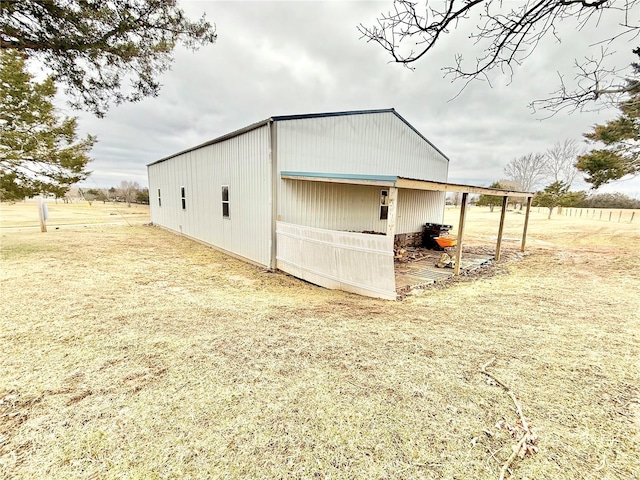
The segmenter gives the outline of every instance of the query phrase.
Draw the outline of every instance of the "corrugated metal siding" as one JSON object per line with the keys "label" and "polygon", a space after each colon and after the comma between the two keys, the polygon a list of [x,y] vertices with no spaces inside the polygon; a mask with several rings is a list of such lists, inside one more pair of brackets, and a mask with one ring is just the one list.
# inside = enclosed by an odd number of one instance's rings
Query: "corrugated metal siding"
{"label": "corrugated metal siding", "polygon": [[391,112],[383,113],[312,118],[280,121],[277,123],[278,133],[278,170],[283,171],[291,171],[383,175],[390,175],[434,181],[447,181],[448,163],[445,157]]}
{"label": "corrugated metal siding", "polygon": [[[400,176],[410,178],[438,181],[447,181],[448,160],[395,115],[390,112],[383,113],[287,120],[277,122],[277,145],[278,171],[289,171]],[[291,223],[335,230],[386,232],[386,220],[379,220],[379,197],[381,188],[316,182],[281,180],[279,184],[278,201],[278,219]],[[399,194],[397,233],[419,232],[425,222],[442,222],[444,207],[444,193],[401,190]]]}
{"label": "corrugated metal siding", "polygon": [[[188,152],[148,167],[150,191],[151,218],[153,222],[236,254],[263,265],[268,265],[270,258],[271,221],[270,190],[271,186],[270,145],[269,127],[265,126],[221,142]],[[230,218],[222,218],[221,185],[229,185]],[[187,209],[182,211],[180,192],[181,185],[185,187]],[[158,207],[157,188],[161,189],[162,206]]]}
{"label": "corrugated metal siding", "polygon": [[281,195],[278,201],[280,210],[279,215],[281,220],[288,223],[332,230],[353,231],[365,231],[386,232],[386,220],[379,220],[380,187],[376,187],[291,180],[284,180],[282,186]]}
{"label": "corrugated metal siding", "polygon": [[396,230],[396,234],[421,232],[424,223],[442,223],[444,215],[445,192],[436,192],[400,189],[398,193],[398,198],[397,213],[398,217]]}
{"label": "corrugated metal siding", "polygon": [[[386,232],[387,222],[379,219],[380,209],[380,187],[291,180],[283,181],[282,194],[279,200],[281,220],[288,223],[333,230],[350,231],[365,231]],[[424,223],[441,223],[443,219],[445,192],[436,192],[400,189],[398,193],[396,233],[405,233],[420,232]]]}

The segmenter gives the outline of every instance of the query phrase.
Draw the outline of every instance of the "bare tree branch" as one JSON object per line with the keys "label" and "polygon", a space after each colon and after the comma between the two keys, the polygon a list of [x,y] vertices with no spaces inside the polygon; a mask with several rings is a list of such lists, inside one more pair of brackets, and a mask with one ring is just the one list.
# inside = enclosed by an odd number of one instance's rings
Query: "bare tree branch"
{"label": "bare tree branch", "polygon": [[521,190],[526,191],[532,191],[536,189],[544,177],[547,167],[547,160],[544,154],[529,154],[512,160],[504,167],[504,172],[508,179],[518,185]]}
{"label": "bare tree branch", "polygon": [[[640,0],[527,0],[515,6],[510,2],[495,0],[446,0],[442,2],[425,1],[425,9],[418,8],[419,2],[410,0],[395,0],[392,11],[380,15],[376,25],[369,27],[359,24],[358,29],[364,39],[378,44],[391,55],[394,61],[414,69],[413,65],[442,42],[442,38],[461,26],[462,22],[477,22],[469,37],[472,47],[482,48],[474,61],[467,61],[460,52],[454,56],[454,66],[444,66],[445,76],[463,80],[466,87],[471,80],[489,80],[489,72],[498,71],[511,78],[515,69],[533,53],[542,39],[551,34],[560,44],[560,38],[556,27],[559,22],[570,18],[576,20],[578,31],[590,24],[597,25],[606,13],[616,13],[623,18],[618,32],[612,32],[608,38],[587,46],[600,46],[600,54],[575,62],[575,86],[568,86],[563,75],[559,73],[560,87],[548,99],[532,101],[531,108],[544,109],[554,113],[563,109],[581,110],[593,102],[616,104],[635,88],[629,85],[628,68],[610,67],[603,61],[618,51],[613,49],[619,44],[623,46],[625,52],[631,50],[630,45],[640,34],[640,25],[637,13],[640,9]],[[640,78],[630,78],[638,84]]]}
{"label": "bare tree branch", "polygon": [[579,172],[575,166],[578,157],[585,152],[574,139],[568,139],[557,143],[546,151],[545,173],[551,182],[562,182],[570,187]]}

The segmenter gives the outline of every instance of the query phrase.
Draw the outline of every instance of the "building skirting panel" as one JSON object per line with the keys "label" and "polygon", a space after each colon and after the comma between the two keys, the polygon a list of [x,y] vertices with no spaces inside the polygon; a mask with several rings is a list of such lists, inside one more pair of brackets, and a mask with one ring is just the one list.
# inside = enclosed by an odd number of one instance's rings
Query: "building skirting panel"
{"label": "building skirting panel", "polygon": [[393,250],[393,238],[381,235],[373,235],[315,228],[281,222],[277,222],[276,230],[277,238],[277,268],[312,283],[331,289],[338,289],[367,296],[392,300],[396,299]]}

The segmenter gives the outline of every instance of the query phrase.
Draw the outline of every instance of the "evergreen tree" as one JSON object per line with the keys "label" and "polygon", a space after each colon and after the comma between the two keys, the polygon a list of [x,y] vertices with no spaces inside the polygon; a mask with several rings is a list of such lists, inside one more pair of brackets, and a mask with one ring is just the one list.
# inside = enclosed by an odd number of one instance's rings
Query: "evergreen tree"
{"label": "evergreen tree", "polygon": [[[631,98],[617,105],[621,112],[619,117],[602,125],[596,125],[593,131],[584,135],[591,142],[604,144],[604,148],[595,149],[588,153],[579,157],[576,165],[578,169],[587,174],[586,181],[592,184],[594,189],[611,181],[617,180],[627,175],[636,175],[640,173],[640,82],[636,81]],[[640,75],[640,63],[633,63],[634,72]],[[640,56],[640,48],[635,48],[634,53]]]}
{"label": "evergreen tree", "polygon": [[104,114],[110,102],[136,101],[148,96],[157,96],[160,88],[159,75],[168,69],[173,59],[172,51],[178,43],[195,50],[200,46],[212,43],[216,40],[215,28],[203,17],[196,21],[190,21],[176,4],[176,0],[2,0],[0,11],[0,49],[17,50],[38,59],[51,70],[54,80],[64,84],[72,106],[86,108],[100,116]]}
{"label": "evergreen tree", "polygon": [[71,185],[88,177],[90,172],[85,169],[89,160],[88,153],[96,140],[92,135],[79,140],[76,133],[77,118],[59,118],[52,103],[57,90],[52,79],[48,78],[40,83],[35,82],[26,69],[24,57],[14,51],[0,51],[0,198],[4,200],[17,199],[44,193],[52,193],[61,198]]}
{"label": "evergreen tree", "polygon": [[[493,212],[495,206],[502,204],[502,196],[495,196],[491,195],[481,194],[478,199],[476,203],[477,206],[489,206],[491,212]],[[494,182],[488,187],[491,188],[500,189],[505,188],[498,182]]]}
{"label": "evergreen tree", "polygon": [[549,209],[548,219],[550,219],[553,209],[559,206],[568,207],[578,205],[586,196],[584,192],[570,192],[568,183],[560,181],[556,181],[546,187],[545,187],[543,191],[537,192],[532,201],[533,206],[545,207]]}

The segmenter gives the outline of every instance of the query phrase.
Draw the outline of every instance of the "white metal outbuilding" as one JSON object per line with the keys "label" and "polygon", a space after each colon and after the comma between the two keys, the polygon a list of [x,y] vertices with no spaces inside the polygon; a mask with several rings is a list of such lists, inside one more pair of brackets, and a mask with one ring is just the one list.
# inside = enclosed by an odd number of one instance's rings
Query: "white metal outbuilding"
{"label": "white metal outbuilding", "polygon": [[273,117],[152,163],[148,165],[151,213],[153,223],[196,239],[257,264],[280,269],[319,285],[389,299],[396,298],[393,265],[394,238],[421,232],[424,223],[442,223],[445,192],[420,188],[419,182],[447,182],[449,159],[393,109],[385,109]]}

